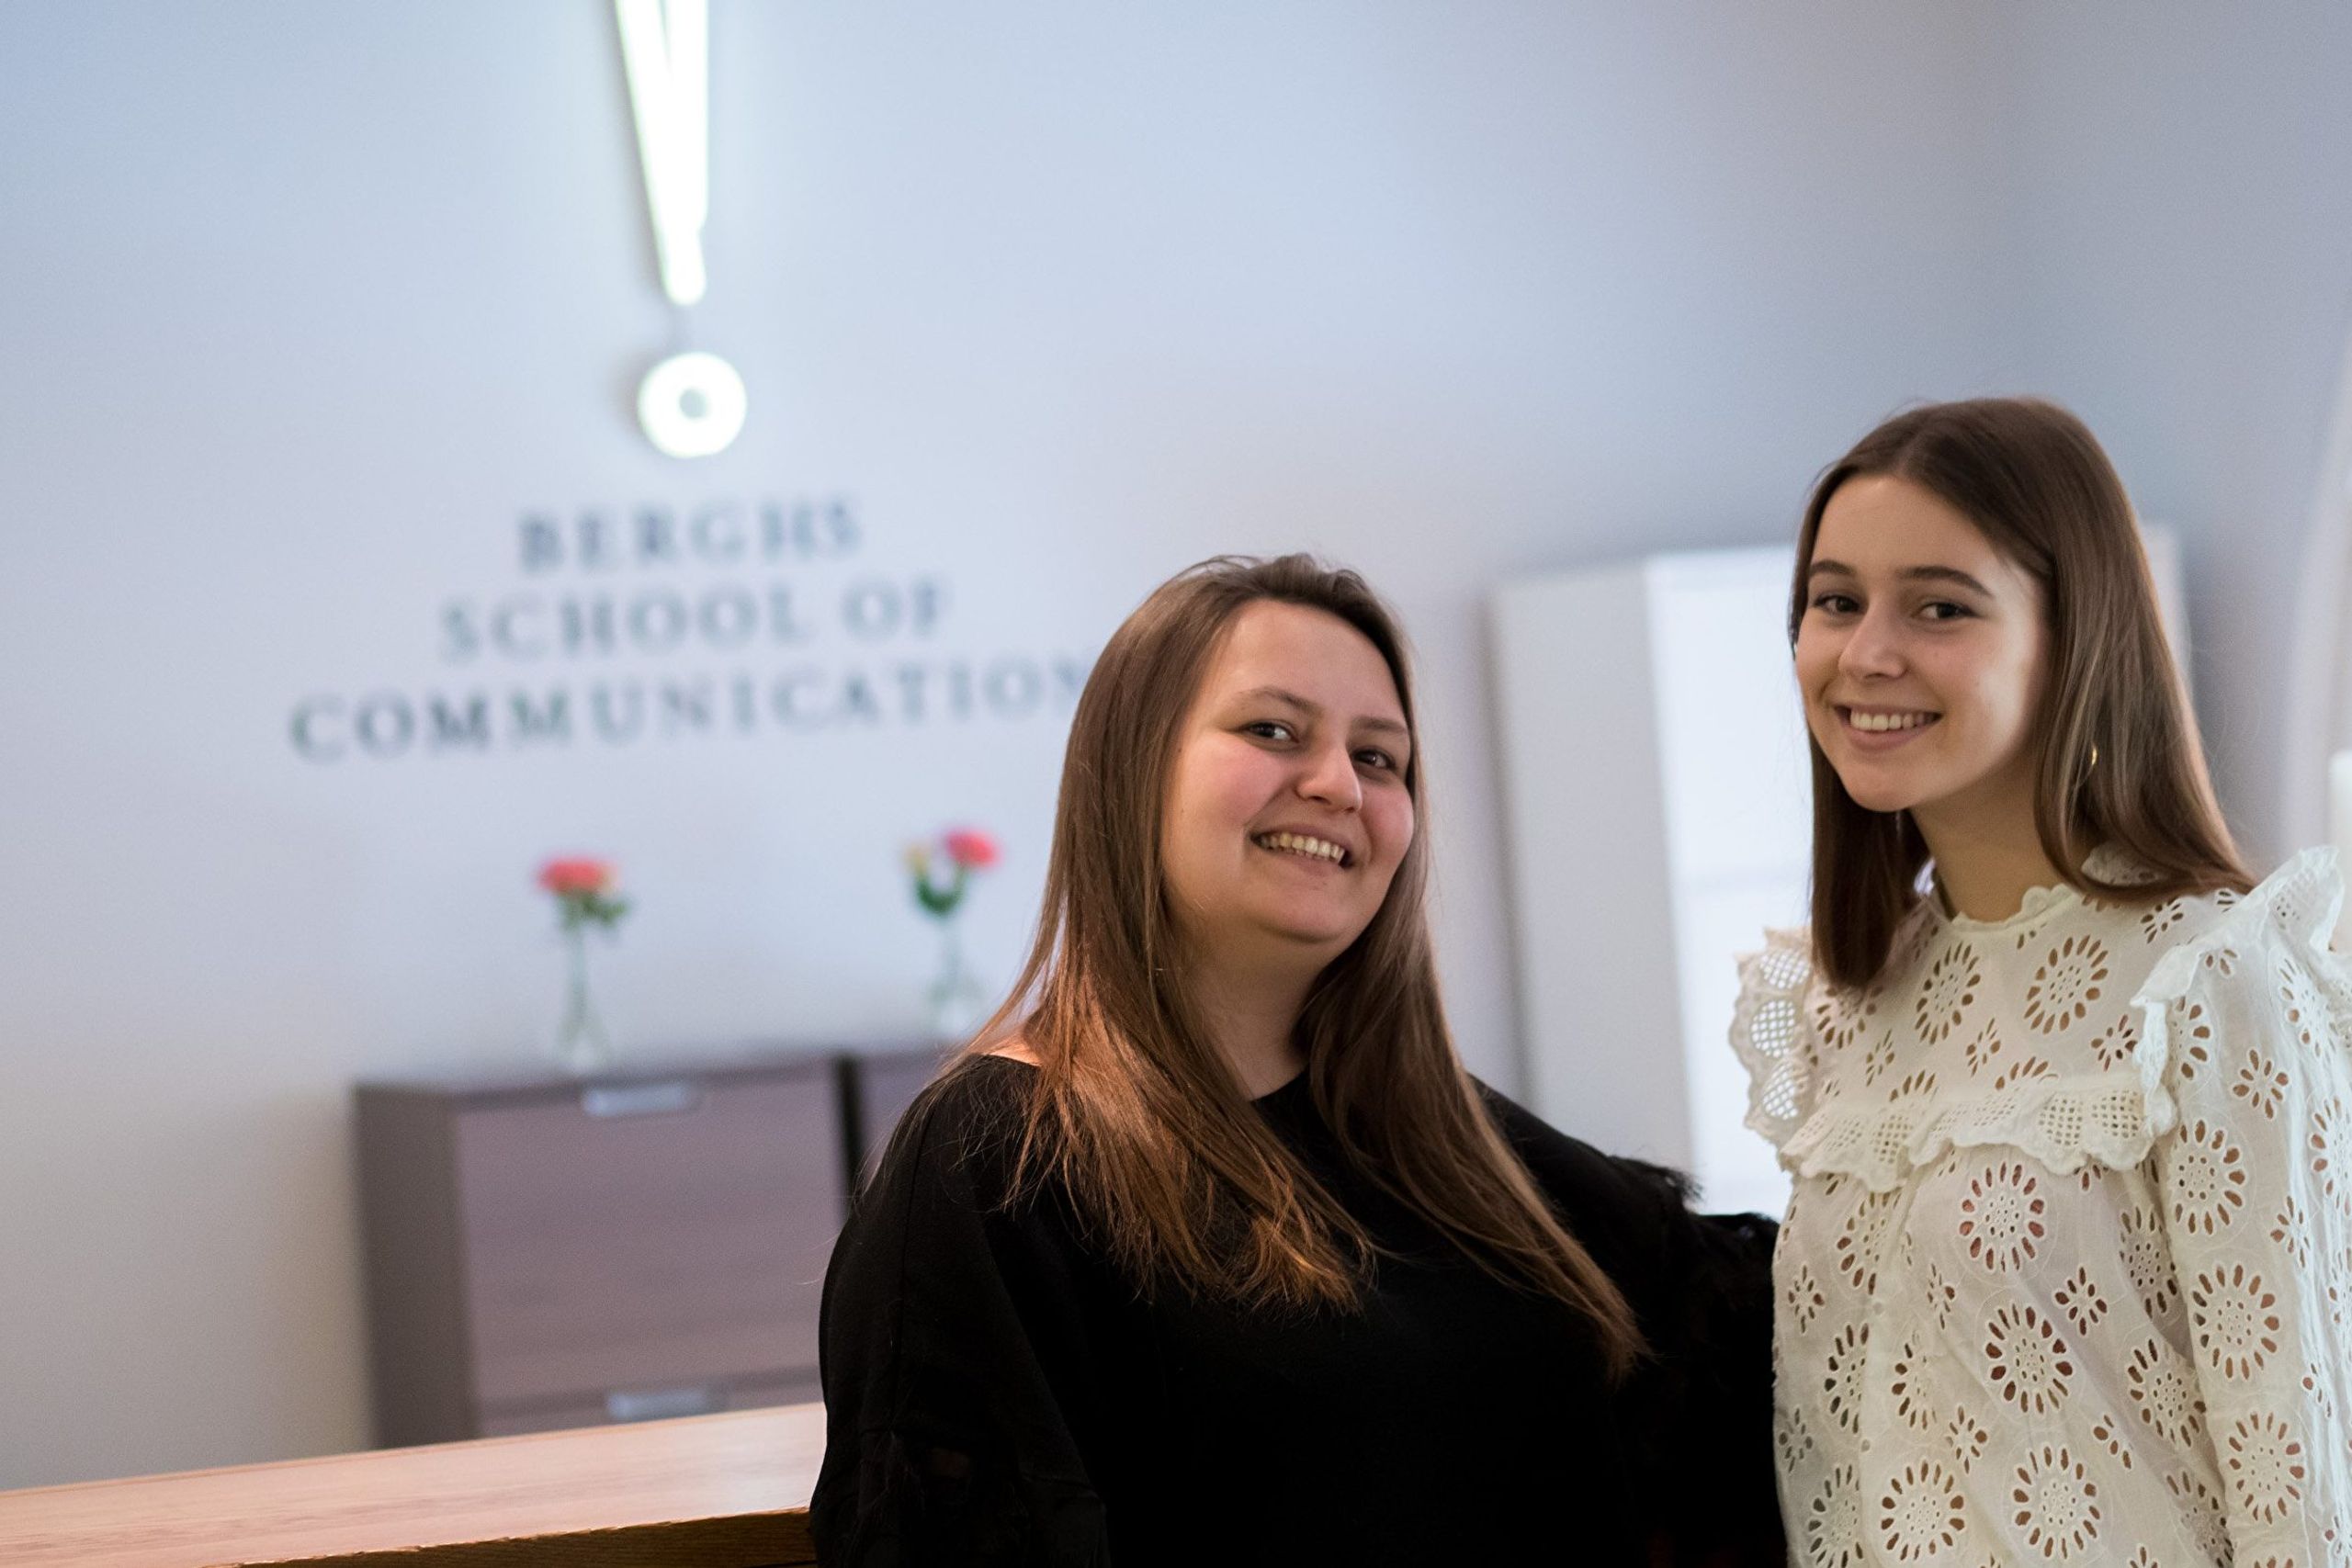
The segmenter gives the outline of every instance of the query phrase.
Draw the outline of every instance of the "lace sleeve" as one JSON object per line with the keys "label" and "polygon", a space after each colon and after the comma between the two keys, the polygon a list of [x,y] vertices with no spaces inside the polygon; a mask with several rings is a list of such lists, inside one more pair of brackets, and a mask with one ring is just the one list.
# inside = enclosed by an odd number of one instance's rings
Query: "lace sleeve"
{"label": "lace sleeve", "polygon": [[2166,954],[2135,1000],[2144,1013],[2143,1050],[2158,1054],[2176,1122],[2155,1146],[2154,1163],[2175,1273],[2188,1313],[2199,1393],[2224,1491],[2223,1512],[2236,1562],[2326,1562],[2352,1533],[2352,1466],[2346,1466],[2346,1417],[2352,1400],[2352,978],[2325,945],[2342,895],[2331,856],[2317,851],[2292,862],[2202,935]]}
{"label": "lace sleeve", "polygon": [[1768,931],[1766,949],[1739,960],[1740,988],[1730,1032],[1731,1045],[1750,1073],[1749,1109],[1745,1122],[1781,1150],[1813,1108],[1813,1076],[1819,1059],[1819,1046],[1806,1006],[1814,968],[1808,932],[1799,930]]}

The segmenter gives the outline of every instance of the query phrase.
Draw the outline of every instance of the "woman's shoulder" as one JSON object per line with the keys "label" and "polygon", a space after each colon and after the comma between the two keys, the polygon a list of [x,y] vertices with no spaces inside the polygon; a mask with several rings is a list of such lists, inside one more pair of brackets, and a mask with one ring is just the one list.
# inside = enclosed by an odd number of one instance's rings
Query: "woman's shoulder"
{"label": "woman's shoulder", "polygon": [[1636,1158],[1609,1154],[1559,1129],[1481,1081],[1476,1086],[1490,1117],[1547,1198],[1575,1216],[1595,1213],[1622,1218],[1686,1209],[1694,1189],[1688,1179],[1678,1171]]}
{"label": "woman's shoulder", "polygon": [[978,1207],[996,1207],[1012,1195],[1019,1146],[1025,1134],[1036,1068],[1030,1064],[1005,1055],[965,1055],[952,1063],[920,1093],[899,1120],[867,1190],[944,1188]]}
{"label": "woman's shoulder", "polygon": [[909,1119],[940,1122],[947,1128],[966,1132],[988,1132],[1008,1117],[1025,1113],[1036,1077],[1035,1060],[1002,1053],[964,1055],[952,1062],[917,1096],[907,1114]]}
{"label": "woman's shoulder", "polygon": [[1564,1225],[1630,1298],[1650,1332],[1665,1332],[1688,1353],[1690,1325],[1664,1328],[1673,1313],[1690,1308],[1694,1292],[1721,1305],[1770,1302],[1769,1266],[1777,1227],[1774,1220],[1756,1214],[1704,1214],[1692,1212],[1695,1187],[1681,1172],[1638,1158],[1607,1153],[1553,1126],[1481,1083],[1488,1111]]}
{"label": "woman's shoulder", "polygon": [[2196,987],[2281,984],[2283,976],[2317,965],[2334,969],[2343,963],[2330,946],[2344,898],[2344,884],[2335,850],[2323,847],[2305,850],[2290,857],[2244,895],[2229,890],[2187,895],[2150,905],[2140,915],[2160,952],[2137,998],[2144,1007],[2183,999]]}

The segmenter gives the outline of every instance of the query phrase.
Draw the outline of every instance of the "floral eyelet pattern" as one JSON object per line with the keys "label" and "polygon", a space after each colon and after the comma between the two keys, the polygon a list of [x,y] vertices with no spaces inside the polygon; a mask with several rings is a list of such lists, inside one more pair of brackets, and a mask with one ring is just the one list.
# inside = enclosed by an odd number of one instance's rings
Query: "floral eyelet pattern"
{"label": "floral eyelet pattern", "polygon": [[[1924,904],[1896,936],[1879,981],[1831,1008],[1817,986],[1792,998],[1792,1050],[1825,1042],[1785,1109],[1758,1119],[1794,1179],[1776,1263],[1774,1438],[1796,1562],[1924,1568],[2352,1566],[2352,976],[2324,955],[2332,892],[2317,862],[2298,862],[2240,905],[2205,894],[2138,903],[2122,895],[2040,894],[2011,921],[1964,921]],[[1762,1000],[1743,993],[1742,1018],[1763,1020]]]}
{"label": "floral eyelet pattern", "polygon": [[1863,1325],[1849,1325],[1836,1337],[1825,1365],[1824,1391],[1826,1412],[1838,1427],[1851,1434],[1859,1434],[1863,1380],[1867,1365],[1868,1328]]}
{"label": "floral eyelet pattern", "polygon": [[1812,1499],[1804,1519],[1805,1559],[1812,1568],[1860,1568],[1867,1560],[1867,1547],[1862,1531],[1861,1507],[1856,1472],[1852,1466],[1840,1466],[1831,1472]]}
{"label": "floral eyelet pattern", "polygon": [[2211,1235],[2233,1222],[2245,1205],[2248,1176],[2242,1151],[2224,1128],[2200,1119],[2177,1134],[2167,1177],[2173,1190],[2172,1219],[2176,1225],[2190,1233]]}
{"label": "floral eyelet pattern", "polygon": [[1809,1458],[1815,1450],[1815,1442],[1802,1410],[1784,1406],[1775,1411],[1774,1425],[1775,1443],[1781,1469],[1785,1472]]}
{"label": "floral eyelet pattern", "polygon": [[2006,1404],[2020,1413],[2036,1416],[2047,1415],[2067,1396],[2075,1368],[2067,1346],[2047,1319],[2029,1304],[1999,1308],[1987,1322],[1984,1348],[1986,1378]]}
{"label": "floral eyelet pattern", "polygon": [[2322,1037],[2330,1030],[2330,1011],[2316,985],[2301,964],[2283,964],[2277,978],[2287,1026],[2293,1033],[2296,1043],[2306,1050],[2320,1048]]}
{"label": "floral eyelet pattern", "polygon": [[1944,950],[1930,966],[1915,1008],[1915,1024],[1920,1038],[1931,1044],[1940,1042],[1961,1027],[1983,986],[1983,970],[1974,950],[1964,942]]}
{"label": "floral eyelet pattern", "polygon": [[2256,1047],[2247,1052],[2231,1089],[2232,1095],[2267,1121],[2275,1121],[2279,1115],[2290,1080],[2284,1069]]}
{"label": "floral eyelet pattern", "polygon": [[1907,1427],[1923,1432],[1934,1427],[1936,1416],[1930,1402],[1927,1367],[1917,1344],[1905,1341],[1893,1365],[1889,1391],[1897,1418]]}
{"label": "floral eyelet pattern", "polygon": [[1880,1080],[1894,1065],[1895,1056],[1894,1037],[1891,1033],[1882,1033],[1866,1051],[1864,1058],[1863,1081],[1865,1087],[1875,1088]]}
{"label": "floral eyelet pattern", "polygon": [[2145,941],[2153,944],[2181,924],[2187,914],[2187,904],[2183,899],[2177,898],[2147,909],[2141,915],[2139,924]]}
{"label": "floral eyelet pattern", "polygon": [[2030,1055],[2008,1063],[1996,1073],[1992,1080],[1993,1090],[1998,1091],[2053,1076],[2054,1069],[2047,1060],[2037,1055]]}
{"label": "floral eyelet pattern", "polygon": [[2120,1015],[2090,1041],[2090,1053],[2100,1067],[2110,1072],[2121,1071],[2134,1061],[2140,1037],[2138,1022],[2133,1013],[2126,1012]]}
{"label": "floral eyelet pattern", "polygon": [[1939,1265],[1930,1262],[1928,1266],[1925,1286],[1928,1308],[1939,1332],[1949,1331],[1959,1296],[1958,1287],[1944,1278]]}
{"label": "floral eyelet pattern", "polygon": [[2273,1522],[2288,1516],[2301,1501],[2307,1472],[2302,1446],[2277,1416],[2263,1411],[2233,1423],[2220,1446],[2222,1465],[2232,1491],[2245,1512],[2260,1522]]}
{"label": "floral eyelet pattern", "polygon": [[2213,1028],[2201,1001],[2185,1000],[2173,1004],[2169,1027],[2177,1053],[2176,1070],[2184,1082],[2192,1083],[2212,1068]]}
{"label": "floral eyelet pattern", "polygon": [[2003,1045],[1997,1024],[1988,1020],[1969,1040],[1962,1052],[1963,1062],[1967,1074],[1972,1077],[1981,1076],[2002,1053]]}
{"label": "floral eyelet pattern", "polygon": [[2162,1319],[2171,1306],[2177,1288],[2169,1249],[2163,1235],[2161,1219],[2149,1210],[2134,1207],[2121,1213],[2118,1222],[2120,1257],[2131,1282],[2140,1297],[2143,1310],[2151,1319]]}
{"label": "floral eyelet pattern", "polygon": [[1881,1258],[1896,1199],[1894,1193],[1872,1193],[1856,1206],[1839,1235],[1836,1249],[1838,1271],[1849,1286],[1867,1296],[1876,1290]]}
{"label": "floral eyelet pattern", "polygon": [[2237,1262],[2198,1275],[2186,1291],[2196,1341],[2209,1369],[2232,1381],[2252,1378],[2279,1348],[2282,1327],[2276,1294],[2266,1288],[2262,1278]]}
{"label": "floral eyelet pattern", "polygon": [[1917,1461],[1905,1466],[1886,1485],[1879,1503],[1878,1532],[1885,1553],[1899,1562],[1931,1561],[1955,1546],[1967,1531],[1963,1496],[1954,1478],[1943,1467],[1932,1461]]}
{"label": "floral eyelet pattern", "polygon": [[2176,1473],[2165,1478],[2165,1489],[2175,1502],[2177,1512],[2186,1524],[2197,1548],[2211,1561],[2227,1563],[2233,1555],[2226,1517],[2220,1496],[2194,1474]]}
{"label": "floral eyelet pattern", "polygon": [[2088,1337],[2109,1313],[2109,1303],[2092,1276],[2088,1265],[2082,1266],[2052,1292],[2052,1297],[2077,1334]]}
{"label": "floral eyelet pattern", "polygon": [[1932,1070],[1921,1069],[1908,1075],[1889,1092],[1888,1099],[1890,1103],[1909,1100],[1924,1100],[1932,1096],[1937,1087],[1937,1076]]}
{"label": "floral eyelet pattern", "polygon": [[2024,1010],[2027,1025],[2044,1035],[2068,1031],[2087,1018],[2090,1009],[2105,997],[2110,974],[2109,951],[2098,939],[2086,935],[2068,935],[2050,949],[2026,992]]}
{"label": "floral eyelet pattern", "polygon": [[1807,1333],[1827,1303],[1827,1298],[1813,1275],[1810,1266],[1801,1264],[1781,1293],[1783,1317],[1787,1321],[1792,1323],[1800,1335]]}
{"label": "floral eyelet pattern", "polygon": [[1946,1429],[1946,1438],[1958,1468],[1965,1475],[1984,1454],[1992,1442],[1992,1433],[1973,1416],[1964,1406],[1955,1407],[1953,1416]]}
{"label": "floral eyelet pattern", "polygon": [[2047,1233],[2047,1201],[2041,1192],[2040,1179],[2020,1162],[2000,1161],[1970,1181],[1960,1201],[1957,1230],[1969,1258],[1988,1270],[2006,1273],[2018,1269],[2034,1257]]}
{"label": "floral eyelet pattern", "polygon": [[2302,1205],[2294,1199],[2286,1199],[2286,1202],[2269,1226],[2269,1244],[2277,1246],[2299,1274],[2312,1265],[2312,1224],[2302,1213]]}
{"label": "floral eyelet pattern", "polygon": [[1843,1052],[1868,1031],[1877,1013],[1878,1004],[1874,998],[1840,990],[1824,991],[1813,1004],[1812,1014],[1817,1036],[1831,1052]]}
{"label": "floral eyelet pattern", "polygon": [[2312,1112],[2307,1140],[2309,1168],[2324,1196],[2334,1201],[2344,1179],[2342,1144],[2346,1122],[2344,1103],[2331,1096]]}
{"label": "floral eyelet pattern", "polygon": [[2169,1446],[2185,1449],[2194,1446],[2203,1427],[2205,1404],[2198,1391],[2193,1371],[2181,1357],[2158,1338],[2151,1337],[2132,1351],[2125,1370],[2127,1391],[2140,1420]]}
{"label": "floral eyelet pattern", "polygon": [[2014,1520],[2027,1546],[2047,1559],[2068,1560],[2086,1552],[2098,1537],[2102,1517],[2096,1487],[2084,1466],[2064,1448],[2045,1445],[2031,1452],[2018,1470],[2010,1498],[2016,1508]]}
{"label": "floral eyelet pattern", "polygon": [[2111,1461],[2127,1472],[2134,1468],[2136,1461],[2127,1430],[2113,1414],[2102,1414],[2091,1426],[2091,1434],[2094,1441],[2102,1447]]}

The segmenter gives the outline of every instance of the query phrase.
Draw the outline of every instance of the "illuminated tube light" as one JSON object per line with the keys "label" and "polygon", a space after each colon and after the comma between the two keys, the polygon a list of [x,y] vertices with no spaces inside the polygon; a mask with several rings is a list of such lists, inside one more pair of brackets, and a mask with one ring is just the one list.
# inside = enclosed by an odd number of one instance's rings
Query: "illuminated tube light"
{"label": "illuminated tube light", "polygon": [[708,213],[708,39],[707,0],[616,0],[617,19],[664,291],[677,305],[692,305],[703,298],[707,283],[701,236]]}

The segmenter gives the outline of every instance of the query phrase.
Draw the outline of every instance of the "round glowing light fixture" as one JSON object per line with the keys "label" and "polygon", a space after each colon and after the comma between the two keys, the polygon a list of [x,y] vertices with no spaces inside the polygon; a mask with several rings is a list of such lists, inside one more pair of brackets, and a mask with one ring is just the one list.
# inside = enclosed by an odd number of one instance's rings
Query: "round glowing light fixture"
{"label": "round glowing light fixture", "polygon": [[716,354],[695,351],[673,355],[653,367],[640,385],[638,405],[641,427],[657,450],[680,458],[711,456],[728,447],[739,434],[746,418],[747,398],[744,381],[731,365]]}

